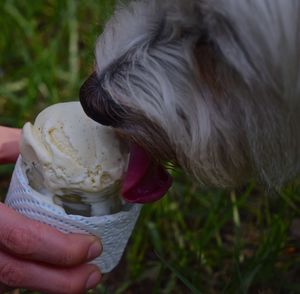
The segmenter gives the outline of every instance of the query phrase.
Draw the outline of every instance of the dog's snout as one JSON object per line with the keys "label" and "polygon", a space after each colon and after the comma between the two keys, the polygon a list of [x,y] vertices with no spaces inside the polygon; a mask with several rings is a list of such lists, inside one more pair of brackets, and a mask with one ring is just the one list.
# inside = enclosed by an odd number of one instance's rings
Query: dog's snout
{"label": "dog's snout", "polygon": [[92,119],[103,125],[115,127],[119,127],[122,123],[125,113],[122,107],[117,104],[112,98],[110,94],[103,88],[101,81],[97,75],[95,71],[83,84],[80,89],[80,101],[83,108],[87,115]]}

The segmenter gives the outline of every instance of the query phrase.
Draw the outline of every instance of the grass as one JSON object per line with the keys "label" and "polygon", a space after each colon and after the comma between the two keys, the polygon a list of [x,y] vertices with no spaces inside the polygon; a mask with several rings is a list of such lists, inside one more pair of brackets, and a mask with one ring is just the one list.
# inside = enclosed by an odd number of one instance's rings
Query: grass
{"label": "grass", "polygon": [[[299,185],[289,186],[279,195],[269,195],[261,190],[253,183],[237,191],[223,191],[208,189],[199,186],[179,170],[172,171],[175,179],[173,187],[167,196],[159,202],[145,206],[121,263],[118,268],[104,278],[103,284],[97,288],[96,293],[266,293],[300,293],[300,227],[294,226],[292,234],[290,228],[300,217],[300,197]],[[26,121],[32,121],[37,114],[48,105],[62,101],[77,100],[79,88],[85,77],[92,71],[94,57],[93,50],[96,39],[113,9],[113,1],[38,0],[32,1],[2,0],[0,7],[0,125],[21,127]],[[0,185],[1,193],[5,194],[12,167],[1,167],[0,172],[1,178]],[[24,289],[23,293],[33,293]]]}

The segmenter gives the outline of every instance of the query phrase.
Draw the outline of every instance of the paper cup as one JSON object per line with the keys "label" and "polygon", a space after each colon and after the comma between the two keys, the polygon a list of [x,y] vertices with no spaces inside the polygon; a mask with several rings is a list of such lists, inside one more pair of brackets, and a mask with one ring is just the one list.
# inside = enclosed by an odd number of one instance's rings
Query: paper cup
{"label": "paper cup", "polygon": [[44,196],[31,188],[28,183],[28,180],[21,167],[21,157],[20,155],[15,167],[7,196],[5,202],[8,206],[27,217],[31,219],[36,220],[49,225],[65,233],[77,233],[94,235],[100,238],[103,246],[103,251],[102,255],[91,262],[99,267],[103,273],[108,273],[119,263],[140,212],[142,205],[136,204],[128,204],[124,205],[123,210],[117,213],[109,215],[93,217],[85,217],[77,215],[69,215],[65,213],[63,209],[53,204]]}

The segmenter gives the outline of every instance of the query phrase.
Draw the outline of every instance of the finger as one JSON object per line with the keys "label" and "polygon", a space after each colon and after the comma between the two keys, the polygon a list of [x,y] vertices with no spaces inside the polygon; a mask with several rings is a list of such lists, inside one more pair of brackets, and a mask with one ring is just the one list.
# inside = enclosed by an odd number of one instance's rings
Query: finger
{"label": "finger", "polygon": [[20,129],[9,128],[0,126],[0,163],[4,164],[7,163],[14,163],[16,160],[19,154],[19,143],[21,131]]}
{"label": "finger", "polygon": [[95,266],[86,264],[72,268],[57,268],[44,265],[40,263],[33,263],[23,260],[19,260],[0,251],[0,282],[8,287],[29,289],[43,292],[44,293],[66,294],[73,293],[84,293],[89,289],[94,288],[101,281],[101,274]]}
{"label": "finger", "polygon": [[0,246],[13,255],[17,255],[25,259],[29,259],[55,265],[68,266],[78,265],[78,264],[89,261],[100,255],[102,248],[100,240],[92,236],[76,234],[64,234],[48,226],[32,220],[28,219],[1,203],[0,204]]}

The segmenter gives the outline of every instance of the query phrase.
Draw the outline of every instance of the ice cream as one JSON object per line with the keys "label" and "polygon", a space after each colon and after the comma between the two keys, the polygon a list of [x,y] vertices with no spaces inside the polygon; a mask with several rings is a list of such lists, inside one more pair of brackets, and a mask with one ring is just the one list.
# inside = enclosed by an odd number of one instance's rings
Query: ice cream
{"label": "ice cream", "polygon": [[113,129],[101,125],[88,118],[83,111],[79,102],[71,102],[57,104],[47,108],[38,115],[33,125],[27,122],[23,128],[20,147],[22,158],[23,168],[29,181],[30,186],[45,196],[50,202],[60,206],[69,214],[78,214],[86,216],[96,216],[114,213],[120,210],[122,206],[122,202],[119,196],[120,185],[128,163],[128,152],[124,143],[117,138]]}

